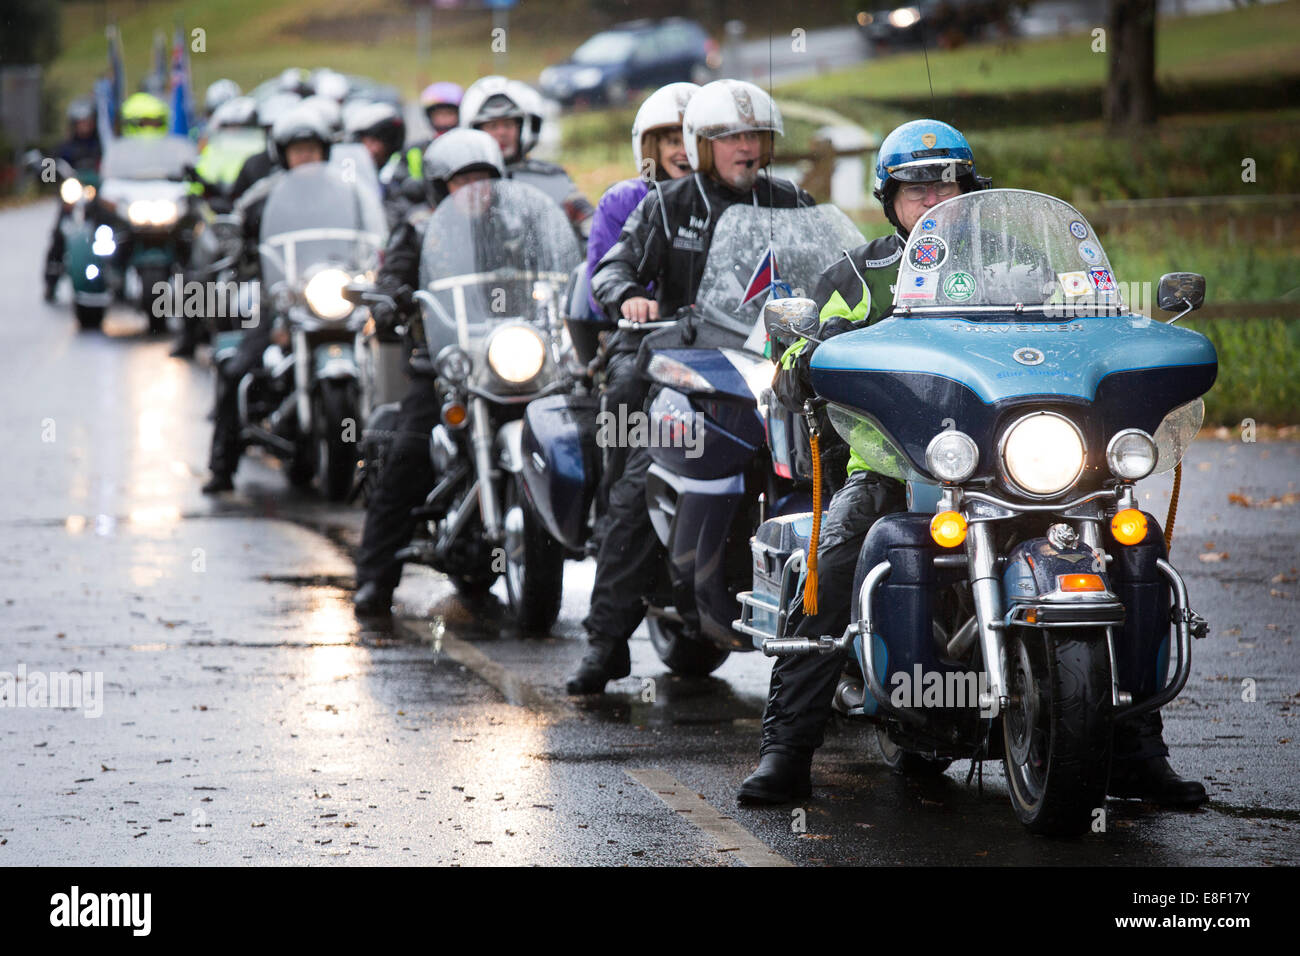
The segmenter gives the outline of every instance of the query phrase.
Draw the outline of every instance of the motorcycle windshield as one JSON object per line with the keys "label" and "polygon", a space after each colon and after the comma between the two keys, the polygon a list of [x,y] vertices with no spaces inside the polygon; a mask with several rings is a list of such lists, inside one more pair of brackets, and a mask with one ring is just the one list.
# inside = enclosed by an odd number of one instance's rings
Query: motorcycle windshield
{"label": "motorcycle windshield", "polygon": [[362,186],[357,177],[348,177],[343,170],[325,163],[310,163],[284,173],[270,191],[262,216],[259,247],[263,283],[269,288],[282,281],[296,286],[305,280],[307,269],[327,263],[350,271],[365,271],[375,265],[387,231],[385,215],[378,197]]}
{"label": "motorcycle windshield", "polygon": [[181,180],[186,165],[195,162],[197,155],[196,145],[185,137],[166,136],[154,139],[118,138],[110,141],[104,153],[100,171],[102,179],[153,180]]}
{"label": "motorcycle windshield", "polygon": [[1120,313],[1124,308],[1114,271],[1093,229],[1076,209],[1060,199],[1027,190],[997,189],[968,193],[943,202],[927,211],[913,229],[901,260],[894,302],[895,310],[919,316],[936,313],[970,315],[986,312],[1017,312],[1032,321],[1036,316],[1051,318]]}
{"label": "motorcycle windshield", "polygon": [[507,180],[484,180],[465,187],[441,202],[425,229],[420,265],[420,283],[432,299],[425,302],[426,332],[430,354],[436,356],[445,345],[456,344],[473,354],[481,352],[492,330],[505,321],[531,320],[538,310],[534,297],[536,282],[546,282],[559,292],[582,257],[566,216],[553,200],[529,185]]}
{"label": "motorcycle windshield", "polygon": [[783,209],[737,204],[726,209],[717,221],[695,303],[703,319],[744,335],[754,334],[746,346],[762,352],[762,308],[769,297],[810,296],[820,274],[846,251],[863,243],[863,236],[844,213],[833,205]]}

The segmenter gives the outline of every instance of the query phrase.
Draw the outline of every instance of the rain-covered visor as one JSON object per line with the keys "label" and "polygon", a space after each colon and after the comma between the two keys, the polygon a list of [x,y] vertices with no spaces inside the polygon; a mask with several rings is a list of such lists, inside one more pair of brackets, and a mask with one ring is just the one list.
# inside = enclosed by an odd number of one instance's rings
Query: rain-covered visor
{"label": "rain-covered visor", "polygon": [[941,181],[949,168],[956,167],[956,175],[963,175],[969,173],[973,167],[973,160],[952,157],[948,158],[928,157],[924,159],[886,167],[890,177],[900,182],[919,183]]}

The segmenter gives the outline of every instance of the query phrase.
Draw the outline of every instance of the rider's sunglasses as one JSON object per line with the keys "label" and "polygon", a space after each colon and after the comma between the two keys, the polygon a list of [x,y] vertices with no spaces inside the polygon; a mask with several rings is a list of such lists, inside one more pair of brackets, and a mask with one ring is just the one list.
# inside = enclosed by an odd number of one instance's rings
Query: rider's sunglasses
{"label": "rider's sunglasses", "polygon": [[901,186],[899,192],[906,199],[910,201],[920,201],[925,199],[928,191],[932,190],[938,199],[950,198],[958,194],[960,190],[959,184],[955,182],[940,181],[922,184],[912,184]]}

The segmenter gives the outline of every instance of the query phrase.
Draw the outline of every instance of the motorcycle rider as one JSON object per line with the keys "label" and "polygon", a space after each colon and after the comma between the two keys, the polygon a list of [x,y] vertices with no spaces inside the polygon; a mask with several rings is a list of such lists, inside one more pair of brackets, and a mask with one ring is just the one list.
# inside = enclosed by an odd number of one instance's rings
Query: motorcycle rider
{"label": "motorcycle rider", "polygon": [[450,81],[439,81],[429,85],[420,93],[420,102],[433,134],[431,142],[459,125],[460,107],[465,92],[460,85]]}
{"label": "motorcycle rider", "polygon": [[[69,104],[66,115],[69,129],[69,138],[60,144],[55,152],[57,158],[67,163],[74,171],[97,169],[103,153],[96,125],[95,107],[90,100],[78,99]],[[65,243],[62,226],[69,207],[60,202],[46,258],[44,296],[46,301],[53,301],[58,281],[62,274]]]}
{"label": "motorcycle rider", "polygon": [[[357,557],[355,612],[360,618],[390,615],[392,596],[401,578],[402,566],[395,554],[409,543],[419,521],[410,513],[423,502],[436,482],[428,452],[429,434],[439,420],[441,402],[432,377],[412,376],[410,389],[401,402],[393,442],[386,455],[378,486],[369,500],[361,544]],[[371,309],[377,327],[392,329],[411,311],[411,290],[419,286],[419,263],[425,229],[435,208],[442,200],[472,182],[505,176],[505,162],[494,138],[480,131],[457,129],[440,136],[427,150],[422,162],[428,202],[411,211],[390,237],[376,285],[396,300],[396,307],[381,305]],[[411,352],[424,345],[418,318],[408,322],[408,348]]]}
{"label": "motorcycle rider", "polygon": [[121,136],[128,138],[159,138],[167,135],[169,116],[169,110],[164,102],[150,93],[138,92],[129,97],[123,102],[120,113],[121,125]]}
{"label": "motorcycle rider", "polygon": [[[973,154],[965,138],[953,126],[933,120],[915,120],[896,128],[881,144],[877,158],[874,192],[896,232],[846,253],[823,272],[813,293],[821,319],[820,340],[877,322],[892,312],[892,292],[906,238],[930,207],[953,196],[990,185],[976,173]],[[774,664],[764,716],[758,768],[740,784],[738,802],[775,805],[811,795],[810,763],[832,713],[832,700],[845,662],[842,654],[779,656]],[[871,472],[859,454],[851,452],[844,485],[834,493],[822,525],[818,550],[819,613],[805,617],[801,606],[794,609],[795,637],[839,636],[849,624],[855,570],[863,541],[874,522],[881,516],[907,510],[903,483]],[[1140,795],[1181,805],[1194,805],[1205,798],[1201,784],[1180,779],[1168,766],[1158,713],[1116,726],[1112,796]],[[809,363],[817,344],[805,339],[795,343],[783,355],[775,389],[783,405],[799,411],[813,395]]]}
{"label": "motorcycle rider", "polygon": [[[683,136],[693,175],[656,184],[629,217],[615,246],[606,254],[592,280],[593,293],[608,317],[640,323],[671,315],[694,302],[717,219],[727,207],[738,202],[783,208],[814,205],[814,199],[788,181],[760,173],[771,161],[776,134],[784,132],[779,110],[768,95],[752,83],[728,79],[712,82],[694,93],[683,116]],[[588,636],[588,651],[566,686],[570,694],[602,693],[607,681],[630,674],[628,640],[645,613],[639,596],[662,569],[662,548],[652,528],[645,500],[645,480],[650,461],[648,448],[634,446],[609,492],[608,519],[599,547],[590,611],[584,623]],[[635,357],[643,332],[620,330],[610,337],[607,389],[617,402],[641,410],[650,386],[636,371]]]}
{"label": "motorcycle rider", "polygon": [[[273,127],[270,143],[277,172],[262,178],[237,201],[234,212],[241,216],[247,269],[256,261],[261,218],[269,194],[283,172],[311,162],[324,162],[329,156],[331,137],[319,112],[310,106],[302,106],[281,116]],[[201,489],[205,495],[233,490],[233,476],[242,455],[237,399],[239,382],[257,363],[272,340],[271,321],[260,321],[267,313],[264,301],[258,311],[258,321],[241,340],[236,355],[218,368],[216,406],[209,464],[211,476]]]}
{"label": "motorcycle rider", "polygon": [[257,106],[257,124],[267,132],[267,148],[248,157],[242,166],[231,189],[231,201],[236,202],[256,183],[276,168],[271,131],[277,120],[300,103],[303,99],[293,92],[273,93]]}
{"label": "motorcycle rider", "polygon": [[561,166],[528,158],[528,154],[538,143],[543,122],[540,96],[526,84],[496,74],[479,79],[466,90],[460,106],[460,123],[462,127],[484,130],[495,139],[505,159],[508,177],[534,186],[556,201],[565,212],[581,243],[585,243],[594,213],[592,206]]}
{"label": "motorcycle rider", "polygon": [[363,143],[369,153],[378,173],[381,195],[390,231],[396,229],[415,203],[403,193],[403,185],[411,176],[409,169],[409,152],[404,155],[402,148],[406,135],[406,125],[399,111],[391,103],[375,102],[359,107],[349,113],[346,126],[347,137],[350,141]]}
{"label": "motorcycle rider", "polygon": [[[690,99],[701,87],[688,81],[665,85],[647,97],[638,110],[632,128],[632,146],[638,175],[611,186],[599,200],[588,241],[586,270],[590,281],[603,257],[616,242],[628,218],[650,190],[651,184],[682,178],[692,172],[682,136],[682,120]],[[594,548],[603,532],[610,488],[623,470],[627,455],[627,448],[616,446],[605,450],[605,464],[597,494],[598,525],[590,547]],[[602,407],[617,414],[620,395],[607,387]],[[603,317],[604,311],[590,290],[588,296],[593,315]]]}

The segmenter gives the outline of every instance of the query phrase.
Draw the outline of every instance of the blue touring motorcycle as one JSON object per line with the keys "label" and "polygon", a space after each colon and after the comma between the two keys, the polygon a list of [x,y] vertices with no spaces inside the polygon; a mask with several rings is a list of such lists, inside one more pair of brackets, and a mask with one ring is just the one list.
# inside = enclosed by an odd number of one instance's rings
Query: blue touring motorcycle
{"label": "blue touring motorcycle", "polygon": [[[732,626],[737,593],[748,585],[750,570],[748,540],[765,516],[808,509],[808,485],[788,470],[774,469],[767,448],[772,428],[782,442],[784,419],[766,421],[774,364],[765,356],[761,310],[769,290],[774,295],[804,294],[829,263],[862,237],[840,209],[827,205],[798,209],[771,209],[737,204],[724,211],[716,225],[694,305],[683,318],[649,325],[664,327],[647,337],[639,353],[640,370],[653,384],[646,428],[640,440],[621,423],[599,418],[599,400],[591,396],[553,396],[532,402],[524,418],[522,472],[529,502],[545,529],[573,555],[581,555],[590,529],[593,498],[601,467],[601,451],[616,435],[647,442],[652,460],[646,483],[647,506],[654,531],[667,551],[667,563],[649,598],[646,621],[651,642],[662,661],[674,672],[695,675],[711,673],[734,651],[754,650],[751,640]],[[756,277],[769,249],[776,259],[776,274],[768,285]]]}
{"label": "blue touring motorcycle", "polygon": [[[881,517],[863,543],[852,595],[821,595],[821,600],[852,601],[852,623],[844,634],[805,640],[786,633],[793,605],[802,590],[810,517],[769,520],[752,541],[757,572],[737,623],[768,655],[852,651],[836,696],[837,710],[873,720],[885,762],[900,772],[941,773],[954,759],[1002,758],[1015,814],[1034,833],[1081,833],[1105,799],[1114,723],[1168,704],[1189,678],[1192,637],[1205,637],[1208,625],[1190,608],[1184,581],[1167,559],[1167,543],[1154,518],[1138,509],[1135,482],[1175,468],[1204,418],[1202,397],[1217,377],[1217,352],[1204,336],[1171,324],[1204,302],[1204,278],[1185,272],[1161,277],[1158,306],[1181,314],[1164,324],[1128,310],[1103,247],[1082,215],[1058,198],[999,188],[941,202],[914,230],[902,256],[892,318],[826,341],[812,357],[812,381],[835,429],[875,472],[908,482],[909,512]],[[786,332],[817,330],[811,302],[800,320],[787,320]]]}

